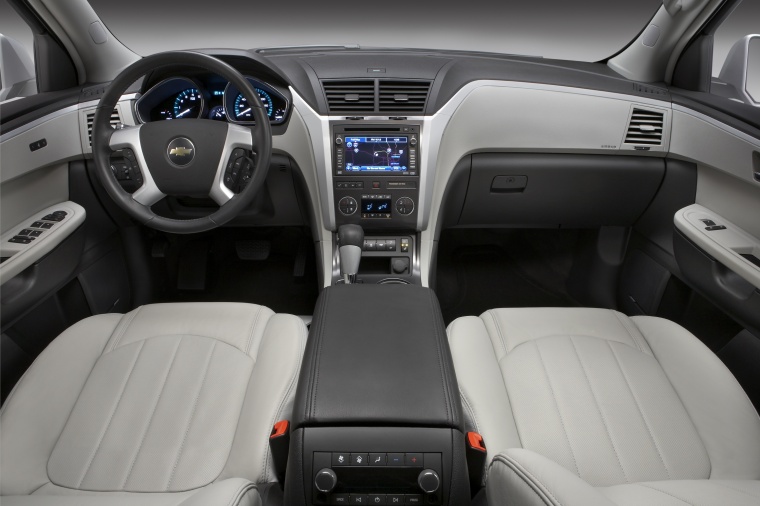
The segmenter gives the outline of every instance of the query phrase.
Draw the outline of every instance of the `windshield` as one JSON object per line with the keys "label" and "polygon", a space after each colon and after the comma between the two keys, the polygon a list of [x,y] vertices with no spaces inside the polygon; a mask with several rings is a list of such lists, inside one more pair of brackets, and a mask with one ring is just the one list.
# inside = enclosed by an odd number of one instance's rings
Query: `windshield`
{"label": "windshield", "polygon": [[116,37],[134,52],[143,55],[174,49],[233,47],[245,49],[280,46],[315,45],[358,45],[368,47],[446,49],[518,54],[582,61],[598,61],[606,58],[623,48],[642,30],[661,4],[661,0],[534,0],[517,2],[486,0],[440,0],[435,2],[382,0],[366,2],[285,0],[277,1],[226,0],[135,0],[120,2],[109,0],[90,0],[91,5]]}

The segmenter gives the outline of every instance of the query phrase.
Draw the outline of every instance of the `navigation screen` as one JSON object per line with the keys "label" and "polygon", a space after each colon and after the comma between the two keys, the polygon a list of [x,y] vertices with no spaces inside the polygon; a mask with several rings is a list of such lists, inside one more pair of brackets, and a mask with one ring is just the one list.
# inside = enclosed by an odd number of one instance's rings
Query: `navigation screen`
{"label": "navigation screen", "polygon": [[372,137],[345,137],[345,172],[408,172],[408,137],[394,137],[374,136]]}

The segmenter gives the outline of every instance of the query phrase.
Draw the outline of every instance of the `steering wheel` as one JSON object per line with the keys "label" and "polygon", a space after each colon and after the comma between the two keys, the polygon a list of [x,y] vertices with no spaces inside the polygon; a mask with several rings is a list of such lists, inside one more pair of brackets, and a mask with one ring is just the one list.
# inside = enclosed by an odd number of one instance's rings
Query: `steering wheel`
{"label": "steering wheel", "polygon": [[[246,78],[230,65],[209,55],[195,52],[177,51],[155,54],[142,58],[125,69],[113,80],[98,104],[92,128],[92,146],[94,160],[99,179],[114,202],[136,220],[154,229],[174,233],[196,233],[216,228],[231,220],[250,204],[265,181],[271,158],[272,139],[269,118],[255,90]],[[201,68],[215,73],[226,79],[242,93],[251,108],[255,126],[251,127],[204,119],[187,119],[151,122],[114,130],[110,124],[110,117],[122,95],[137,79],[156,69],[169,66],[183,65]],[[184,220],[158,216],[150,207],[168,195],[177,196],[209,196],[221,207],[206,217]],[[121,187],[111,169],[110,156],[114,150],[123,150],[127,159],[138,166],[142,177],[142,186],[131,195]],[[228,185],[233,188],[244,187],[237,195]],[[243,184],[236,184],[244,178]]]}

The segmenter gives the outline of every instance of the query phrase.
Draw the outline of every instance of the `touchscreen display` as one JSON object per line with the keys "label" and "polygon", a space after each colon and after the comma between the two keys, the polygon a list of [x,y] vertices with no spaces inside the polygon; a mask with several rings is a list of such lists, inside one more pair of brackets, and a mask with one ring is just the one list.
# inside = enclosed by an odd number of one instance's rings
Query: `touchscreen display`
{"label": "touchscreen display", "polygon": [[345,141],[345,172],[408,172],[408,137],[363,136],[351,137],[346,136]]}

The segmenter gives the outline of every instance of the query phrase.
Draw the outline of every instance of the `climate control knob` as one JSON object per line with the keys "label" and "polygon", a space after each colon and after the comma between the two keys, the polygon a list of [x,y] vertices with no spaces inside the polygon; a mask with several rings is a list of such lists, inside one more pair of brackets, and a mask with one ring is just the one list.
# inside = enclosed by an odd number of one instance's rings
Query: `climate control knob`
{"label": "climate control knob", "polygon": [[423,492],[428,493],[434,493],[439,489],[440,485],[440,479],[436,471],[429,469],[424,469],[420,474],[417,481],[420,488]]}
{"label": "climate control knob", "polygon": [[395,206],[397,212],[401,215],[407,215],[411,214],[414,210],[414,202],[411,198],[407,197],[402,197],[397,200]]}
{"label": "climate control knob", "polygon": [[332,491],[337,484],[337,477],[335,473],[332,469],[328,468],[322,468],[317,474],[315,478],[314,483],[316,488],[319,492],[328,493]]}
{"label": "climate control knob", "polygon": [[340,199],[338,204],[338,208],[343,215],[349,216],[355,213],[358,207],[357,201],[352,197],[344,197]]}

